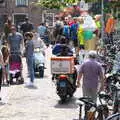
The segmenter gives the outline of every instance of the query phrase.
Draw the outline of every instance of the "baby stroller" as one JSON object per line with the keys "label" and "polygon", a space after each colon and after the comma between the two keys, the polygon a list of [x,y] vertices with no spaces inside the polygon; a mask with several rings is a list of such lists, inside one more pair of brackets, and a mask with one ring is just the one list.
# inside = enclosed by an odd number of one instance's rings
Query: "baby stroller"
{"label": "baby stroller", "polygon": [[10,84],[15,84],[15,83],[13,80],[15,77],[16,79],[16,84],[23,84],[24,82],[24,80],[22,76],[22,63],[21,56],[18,54],[11,54],[9,58],[9,70]]}

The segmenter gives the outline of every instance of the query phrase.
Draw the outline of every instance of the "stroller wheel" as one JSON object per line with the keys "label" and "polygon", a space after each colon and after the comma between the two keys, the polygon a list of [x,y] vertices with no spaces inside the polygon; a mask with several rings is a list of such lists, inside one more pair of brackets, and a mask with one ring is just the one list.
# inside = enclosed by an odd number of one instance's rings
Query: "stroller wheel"
{"label": "stroller wheel", "polygon": [[9,86],[10,82],[10,81],[8,80],[6,81]]}
{"label": "stroller wheel", "polygon": [[39,70],[39,74],[40,78],[43,78],[44,76],[44,68],[42,68]]}
{"label": "stroller wheel", "polygon": [[24,82],[24,78],[18,78],[18,84],[23,84]]}
{"label": "stroller wheel", "polygon": [[14,85],[15,83],[14,84],[12,75],[10,75],[10,79],[9,83],[10,85]]}
{"label": "stroller wheel", "polygon": [[13,79],[11,79],[9,83],[11,84],[9,85],[14,85],[15,83],[14,84]]}

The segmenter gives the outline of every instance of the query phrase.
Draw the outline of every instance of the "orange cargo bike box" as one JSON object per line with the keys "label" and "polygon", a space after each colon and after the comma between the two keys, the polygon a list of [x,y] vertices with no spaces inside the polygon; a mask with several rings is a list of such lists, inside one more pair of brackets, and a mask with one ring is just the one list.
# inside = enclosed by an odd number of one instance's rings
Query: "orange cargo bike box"
{"label": "orange cargo bike box", "polygon": [[69,56],[64,57],[60,56],[61,57],[51,57],[51,73],[54,74],[70,74],[74,73],[74,57],[67,57]]}

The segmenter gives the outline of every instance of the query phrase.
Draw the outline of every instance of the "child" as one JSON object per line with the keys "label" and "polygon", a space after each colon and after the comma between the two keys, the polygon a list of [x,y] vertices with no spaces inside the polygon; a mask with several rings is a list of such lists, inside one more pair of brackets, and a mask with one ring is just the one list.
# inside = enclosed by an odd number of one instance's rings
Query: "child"
{"label": "child", "polygon": [[[2,74],[4,69],[4,65],[2,53],[0,50],[0,92],[1,94],[1,90],[2,78]],[[0,95],[0,99],[1,101],[1,97]]]}
{"label": "child", "polygon": [[[3,60],[5,69],[4,73],[5,72],[4,74],[6,79],[6,83],[9,84],[8,75],[10,74],[8,73],[9,67],[9,53],[8,48],[6,44],[6,42],[4,46],[3,45],[1,52],[2,50]],[[3,78],[3,85],[5,81],[4,80],[4,75]]]}
{"label": "child", "polygon": [[33,33],[31,32],[27,32],[26,34],[25,32],[26,42],[26,58],[28,70],[30,77],[30,82],[29,86],[33,86],[34,78],[34,45],[32,40],[33,36]]}

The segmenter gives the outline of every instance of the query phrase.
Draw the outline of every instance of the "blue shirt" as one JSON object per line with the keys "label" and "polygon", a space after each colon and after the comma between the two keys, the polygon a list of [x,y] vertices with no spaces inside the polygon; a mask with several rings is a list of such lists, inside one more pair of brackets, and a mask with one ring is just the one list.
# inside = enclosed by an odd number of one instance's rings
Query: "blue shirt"
{"label": "blue shirt", "polygon": [[34,44],[32,40],[27,40],[26,45],[26,57],[33,57],[34,51]]}
{"label": "blue shirt", "polygon": [[65,37],[69,39],[70,35],[70,29],[68,25],[64,25],[63,30],[63,35],[65,35]]}
{"label": "blue shirt", "polygon": [[78,27],[78,23],[73,23],[75,24],[72,24],[70,28],[71,38],[73,40],[77,40],[77,33]]}
{"label": "blue shirt", "polygon": [[42,25],[38,26],[37,31],[40,37],[43,37],[44,36],[46,31],[47,31],[47,28],[44,26],[40,26]]}
{"label": "blue shirt", "polygon": [[8,41],[10,46],[10,51],[15,52],[20,52],[20,46],[22,42],[23,38],[22,34],[18,32],[17,32],[14,34],[10,33],[8,37]]}
{"label": "blue shirt", "polygon": [[[53,47],[52,54],[57,55],[61,53],[63,48],[63,46],[66,46],[64,44],[58,44],[60,43],[57,44]],[[68,54],[71,53],[69,54],[73,54],[73,52],[67,45],[66,47],[68,48]]]}

